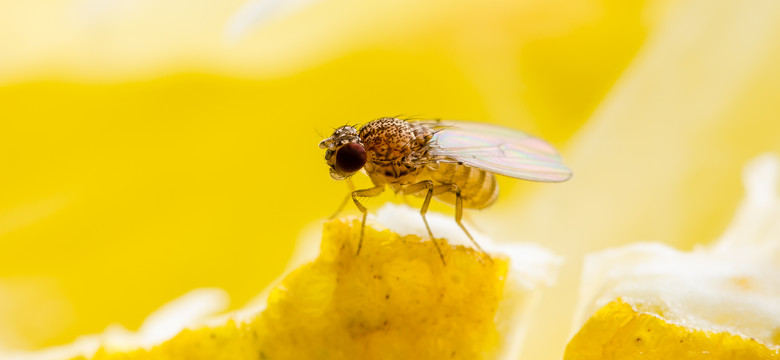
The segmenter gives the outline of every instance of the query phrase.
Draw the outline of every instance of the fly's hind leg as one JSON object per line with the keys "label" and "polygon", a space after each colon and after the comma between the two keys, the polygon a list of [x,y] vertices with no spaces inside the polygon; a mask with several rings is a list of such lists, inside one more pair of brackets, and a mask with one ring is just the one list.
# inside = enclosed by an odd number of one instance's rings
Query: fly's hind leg
{"label": "fly's hind leg", "polygon": [[442,263],[446,264],[443,254],[439,245],[436,241],[434,237],[427,221],[426,214],[431,200],[433,196],[449,191],[449,185],[436,185],[430,180],[426,180],[407,186],[403,190],[404,194],[413,194],[425,190],[427,190],[426,196],[420,211],[423,220],[430,238],[434,244],[440,256]]}
{"label": "fly's hind leg", "polygon": [[362,243],[364,236],[365,226],[367,215],[367,208],[361,204],[358,200],[358,198],[365,197],[374,197],[380,195],[384,190],[384,186],[377,186],[372,188],[353,191],[351,194],[352,199],[355,204],[362,213],[362,219],[360,237],[356,254],[358,256],[362,247]]}
{"label": "fly's hind leg", "polygon": [[461,193],[459,187],[455,184],[451,184],[449,187],[449,191],[454,192],[456,197],[455,212],[455,220],[458,225],[463,231],[479,251],[491,262],[493,262],[491,258],[481,247],[474,239],[462,222],[463,212],[462,198]]}

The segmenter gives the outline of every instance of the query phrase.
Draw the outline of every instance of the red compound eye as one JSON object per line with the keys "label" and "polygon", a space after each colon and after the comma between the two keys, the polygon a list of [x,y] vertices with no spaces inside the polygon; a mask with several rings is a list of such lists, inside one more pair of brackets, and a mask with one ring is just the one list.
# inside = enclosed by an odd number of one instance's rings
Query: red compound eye
{"label": "red compound eye", "polygon": [[365,164],[367,160],[366,152],[363,146],[357,143],[348,143],[337,150],[335,155],[336,157],[335,165],[336,169],[344,173],[352,173],[361,169]]}

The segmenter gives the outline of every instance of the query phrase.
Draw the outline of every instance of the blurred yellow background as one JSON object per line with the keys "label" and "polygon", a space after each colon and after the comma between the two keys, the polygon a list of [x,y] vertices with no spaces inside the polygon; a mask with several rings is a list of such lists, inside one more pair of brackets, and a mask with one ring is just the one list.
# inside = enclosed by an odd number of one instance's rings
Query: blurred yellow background
{"label": "blurred yellow background", "polygon": [[[341,201],[347,187],[330,179],[317,142],[337,126],[396,114],[484,121],[507,125],[544,137],[560,148],[576,174],[572,182],[558,186],[502,181],[507,199],[480,215],[490,234],[521,234],[504,240],[538,241],[569,257],[559,286],[549,295],[527,351],[531,358],[559,358],[566,340],[580,257],[586,251],[639,240],[664,241],[686,247],[713,239],[724,228],[741,193],[738,170],[745,160],[765,150],[779,150],[780,68],[779,6],[761,1],[568,0],[387,2],[332,0],[286,2],[107,0],[0,1],[0,350],[29,350],[70,342],[79,335],[98,332],[115,322],[134,330],[153,309],[196,287],[220,287],[230,293],[232,309],[242,306],[282,271],[302,228],[329,215]],[[266,11],[252,18],[253,7]]]}

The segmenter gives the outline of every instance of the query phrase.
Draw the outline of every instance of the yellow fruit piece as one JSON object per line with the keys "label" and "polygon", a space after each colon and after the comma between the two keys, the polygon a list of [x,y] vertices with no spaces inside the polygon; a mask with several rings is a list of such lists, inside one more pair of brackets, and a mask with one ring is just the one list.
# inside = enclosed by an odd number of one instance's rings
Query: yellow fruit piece
{"label": "yellow fruit piece", "polygon": [[623,360],[640,359],[678,359],[683,360],[706,359],[780,359],[780,351],[777,347],[771,348],[753,339],[724,332],[714,332],[695,329],[673,323],[656,313],[639,311],[623,300],[618,299],[601,308],[586,323],[568,344],[564,358],[566,360],[599,359],[604,360],[619,359]]}
{"label": "yellow fruit piece", "polygon": [[422,359],[455,358],[479,358],[495,349],[499,339],[494,319],[500,301],[508,268],[505,260],[483,261],[478,252],[461,246],[451,247],[440,241],[448,264],[442,264],[434,245],[413,235],[402,237],[388,230],[380,231],[367,226],[360,256],[355,255],[361,222],[354,220],[351,224],[340,221],[326,223],[320,256],[316,261],[293,272],[269,295],[268,308],[252,327],[258,333],[260,358],[305,359],[317,358],[338,359],[395,359],[411,356]]}
{"label": "yellow fruit piece", "polygon": [[780,182],[780,157],[766,154],[753,161],[746,169],[744,176],[747,194],[732,224],[723,236],[710,246],[700,246],[691,251],[681,251],[660,243],[637,243],[588,255],[584,261],[577,319],[590,316],[567,346],[564,360],[601,359],[780,359],[780,221],[780,197],[777,186]]}
{"label": "yellow fruit piece", "polygon": [[[289,273],[268,295],[266,309],[258,316],[245,322],[231,320],[218,326],[183,331],[174,337],[148,350],[100,349],[92,358],[97,360],[110,359],[469,359],[496,358],[508,354],[507,348],[517,348],[517,314],[528,311],[535,279],[531,273],[506,281],[510,272],[508,258],[493,256],[491,261],[472,248],[459,245],[449,245],[445,239],[438,239],[447,263],[443,264],[434,245],[416,235],[402,235],[369,223],[366,227],[361,254],[355,255],[360,232],[360,220],[349,218],[325,223],[319,257]],[[392,217],[410,216],[413,211],[391,208]],[[433,214],[433,224],[442,223],[441,218]],[[534,249],[529,247],[528,256],[534,256]]]}

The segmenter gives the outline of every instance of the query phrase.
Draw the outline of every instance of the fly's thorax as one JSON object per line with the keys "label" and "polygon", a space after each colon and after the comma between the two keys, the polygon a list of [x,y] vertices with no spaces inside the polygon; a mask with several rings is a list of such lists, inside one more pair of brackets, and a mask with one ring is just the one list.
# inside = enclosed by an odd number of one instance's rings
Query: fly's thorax
{"label": "fly's thorax", "polygon": [[368,123],[361,128],[359,132],[359,136],[363,143],[369,155],[369,160],[380,161],[388,161],[397,160],[423,151],[432,136],[432,130],[418,124],[412,124],[400,119],[387,117],[389,118],[381,118]]}
{"label": "fly's thorax", "polygon": [[423,167],[429,143],[433,134],[432,130],[424,126],[407,122],[396,118],[381,118],[365,124],[359,131],[360,138],[366,150],[368,159],[365,169],[368,174],[376,185],[387,184],[400,184],[404,185],[412,183]]}
{"label": "fly's thorax", "polygon": [[[420,174],[417,180],[431,179],[435,184],[456,184],[460,190],[464,208],[482,209],[494,203],[497,198],[499,190],[495,176],[493,173],[469,166],[456,163],[440,163],[433,167],[426,167],[424,171]],[[455,193],[444,193],[437,196],[438,200],[452,204],[455,204],[456,198]],[[421,196],[425,196],[424,192]]]}

